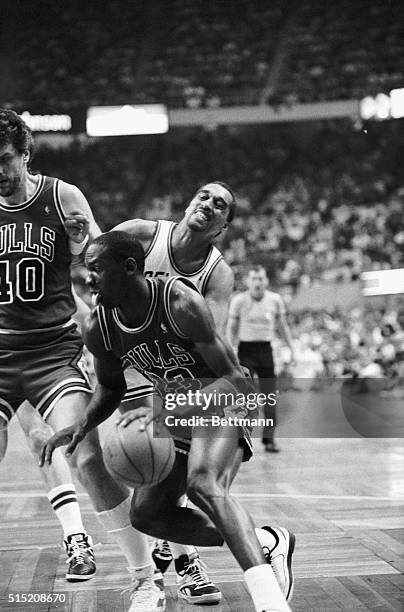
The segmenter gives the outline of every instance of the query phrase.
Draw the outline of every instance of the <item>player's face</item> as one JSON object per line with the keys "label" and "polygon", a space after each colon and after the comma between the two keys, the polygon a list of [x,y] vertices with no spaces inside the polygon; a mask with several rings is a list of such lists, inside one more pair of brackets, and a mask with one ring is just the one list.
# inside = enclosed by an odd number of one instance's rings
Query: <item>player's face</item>
{"label": "player's face", "polygon": [[126,278],[124,272],[124,267],[122,263],[115,262],[112,258],[107,255],[105,248],[99,245],[91,245],[87,251],[85,259],[87,270],[87,275],[86,282],[92,294],[94,295],[96,304],[101,304],[107,308],[117,307],[123,302],[126,286]]}
{"label": "player's face", "polygon": [[6,198],[15,194],[18,190],[25,177],[26,169],[26,154],[20,154],[12,144],[8,144],[0,147],[0,196]]}
{"label": "player's face", "polygon": [[186,209],[185,216],[189,228],[196,232],[203,232],[213,237],[219,233],[226,227],[228,214],[233,198],[229,191],[221,185],[211,183],[204,186],[198,191]]}
{"label": "player's face", "polygon": [[262,297],[265,291],[267,284],[267,279],[266,275],[264,271],[250,271],[248,278],[248,286],[251,293],[254,297]]}

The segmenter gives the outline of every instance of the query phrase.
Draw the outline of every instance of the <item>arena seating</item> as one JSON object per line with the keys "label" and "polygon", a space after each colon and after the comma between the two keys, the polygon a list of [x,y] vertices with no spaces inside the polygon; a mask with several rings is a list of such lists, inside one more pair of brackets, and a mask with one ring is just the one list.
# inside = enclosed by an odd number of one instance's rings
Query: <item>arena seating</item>
{"label": "arena seating", "polygon": [[17,19],[7,25],[15,34],[15,56],[16,92],[9,104],[62,112],[81,105],[155,102],[166,103],[170,108],[257,104],[269,83],[272,68],[282,46],[281,70],[271,88],[268,102],[274,104],[357,98],[386,91],[403,83],[404,71],[400,60],[404,52],[401,24],[404,18],[401,0],[373,0],[370,5],[359,0],[344,0],[333,4],[305,0],[297,4],[276,0],[265,4],[257,0],[242,0],[236,3],[225,0],[209,3],[193,0],[187,3],[177,0],[168,3],[146,2],[127,3],[123,0],[114,0],[105,4],[73,0],[61,6],[49,0],[38,2],[21,4]]}

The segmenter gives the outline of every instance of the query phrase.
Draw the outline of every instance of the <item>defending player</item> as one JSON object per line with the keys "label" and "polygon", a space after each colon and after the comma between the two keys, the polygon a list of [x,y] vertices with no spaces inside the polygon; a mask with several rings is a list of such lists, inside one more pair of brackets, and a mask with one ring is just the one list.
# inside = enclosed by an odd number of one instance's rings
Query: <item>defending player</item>
{"label": "defending player", "polygon": [[[3,455],[7,438],[6,426],[13,414],[26,399],[35,406],[41,418],[54,430],[76,421],[85,411],[91,392],[87,379],[80,366],[83,344],[72,318],[75,308],[71,287],[70,268],[71,254],[81,253],[89,236],[99,233],[88,203],[78,188],[54,178],[29,173],[28,166],[33,148],[32,134],[21,118],[12,110],[0,110],[0,414]],[[162,593],[153,585],[151,556],[144,537],[131,527],[128,516],[130,504],[129,491],[111,478],[104,466],[97,431],[93,430],[70,463],[88,492],[100,519],[108,530],[113,532],[127,559],[134,579],[133,600],[139,611],[163,610]],[[61,473],[55,477],[63,482],[56,487],[44,472],[52,505],[63,525],[69,564],[66,576],[69,580],[86,580],[96,572],[91,540],[82,524],[75,490],[65,460],[60,456],[58,463]],[[33,448],[37,455],[51,432],[41,426],[41,419],[35,419],[32,425]]]}
{"label": "defending player", "polygon": [[[165,383],[188,379],[212,378],[217,380],[203,389],[207,393],[214,390],[235,394],[252,388],[232,352],[216,332],[210,312],[204,300],[196,290],[174,278],[166,282],[143,277],[144,254],[140,243],[123,232],[114,231],[95,238],[86,255],[90,287],[96,295],[99,306],[92,316],[85,334],[85,343],[94,355],[98,383],[87,413],[77,424],[56,433],[43,449],[42,461],[50,463],[54,448],[69,443],[67,451],[69,455],[91,430],[113,413],[126,391],[123,367],[135,367],[155,381],[163,396]],[[261,529],[255,531],[249,515],[230,494],[229,488],[242,460],[252,456],[248,433],[244,427],[242,438],[239,427],[193,427],[188,457],[178,453],[173,470],[164,482],[136,490],[132,503],[131,515],[133,525],[150,535],[173,541],[209,546],[221,545],[224,538],[245,573],[245,578],[257,612],[290,610],[261,547],[268,547],[268,531]],[[185,493],[203,512],[181,507],[175,503]],[[137,408],[122,417],[125,424],[140,416]],[[285,592],[290,592],[293,584],[288,584]]]}

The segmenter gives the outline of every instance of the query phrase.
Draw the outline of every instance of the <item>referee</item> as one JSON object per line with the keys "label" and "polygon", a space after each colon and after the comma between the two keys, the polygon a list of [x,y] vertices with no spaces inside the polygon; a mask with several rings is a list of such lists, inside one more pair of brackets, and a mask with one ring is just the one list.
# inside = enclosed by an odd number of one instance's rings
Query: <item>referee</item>
{"label": "referee", "polygon": [[[268,281],[266,270],[261,266],[253,266],[248,272],[247,279],[248,290],[234,297],[230,306],[228,332],[230,343],[237,349],[240,363],[258,376],[260,391],[267,395],[276,391],[276,381],[272,347],[272,343],[275,337],[275,329],[278,322],[285,339],[291,351],[291,361],[294,362],[294,353],[291,334],[286,318],[286,312],[284,303],[280,295],[267,289]],[[276,405],[267,402],[264,408],[265,419],[273,419],[273,427],[269,426],[263,429],[262,441],[267,452],[279,452],[274,436],[276,423]]]}

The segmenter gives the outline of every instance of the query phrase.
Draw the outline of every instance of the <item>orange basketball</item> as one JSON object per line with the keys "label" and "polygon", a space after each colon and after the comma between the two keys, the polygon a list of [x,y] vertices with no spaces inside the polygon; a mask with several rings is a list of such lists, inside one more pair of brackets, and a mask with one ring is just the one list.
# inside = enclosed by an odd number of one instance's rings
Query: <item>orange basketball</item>
{"label": "orange basketball", "polygon": [[144,431],[139,431],[142,419],[136,419],[125,427],[115,424],[106,437],[103,449],[105,465],[112,476],[122,481],[129,486],[134,488],[138,486],[160,482],[166,478],[173,467],[175,456],[175,450],[172,438],[163,425],[158,436],[153,436],[153,422],[149,423]]}

